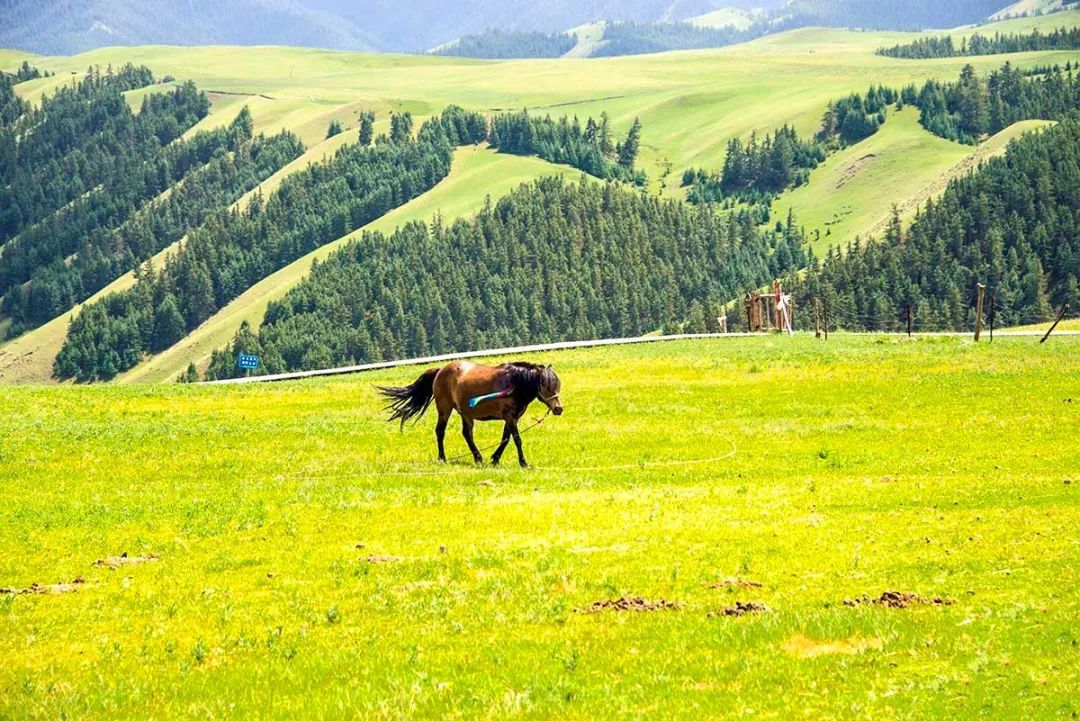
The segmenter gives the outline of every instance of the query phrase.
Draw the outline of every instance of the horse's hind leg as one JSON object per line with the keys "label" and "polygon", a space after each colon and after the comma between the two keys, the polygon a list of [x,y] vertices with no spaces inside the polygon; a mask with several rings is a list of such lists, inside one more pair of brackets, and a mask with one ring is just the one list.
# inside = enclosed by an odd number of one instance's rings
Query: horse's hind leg
{"label": "horse's hind leg", "polygon": [[437,423],[435,431],[436,435],[438,450],[438,457],[439,461],[446,462],[444,446],[444,442],[446,430],[452,409],[439,409]]}
{"label": "horse's hind leg", "polygon": [[511,430],[511,422],[507,421],[504,426],[503,436],[499,445],[493,454],[491,460],[492,465],[496,466],[500,464],[501,457],[512,435]]}
{"label": "horse's hind leg", "polygon": [[473,429],[474,423],[473,419],[462,416],[462,434],[473,456],[475,463],[480,464],[484,461],[476,445],[473,438]]}

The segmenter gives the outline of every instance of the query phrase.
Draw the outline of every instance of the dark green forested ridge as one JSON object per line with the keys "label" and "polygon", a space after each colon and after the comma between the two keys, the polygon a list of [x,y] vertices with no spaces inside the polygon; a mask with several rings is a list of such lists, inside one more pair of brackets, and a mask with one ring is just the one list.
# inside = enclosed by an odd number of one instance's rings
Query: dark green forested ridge
{"label": "dark green forested ridge", "polygon": [[457,41],[430,52],[436,55],[491,59],[534,58],[556,58],[562,56],[574,47],[577,39],[565,33],[547,33],[532,31],[518,31],[490,28],[481,33],[465,35]]}
{"label": "dark green forested ridge", "polygon": [[841,146],[848,146],[861,141],[874,134],[884,124],[888,107],[901,99],[900,94],[888,87],[877,85],[869,88],[865,95],[852,94],[844,98],[829,103],[817,136],[818,141]]}
{"label": "dark green forested ridge", "polygon": [[39,108],[24,111],[16,121],[0,128],[0,242],[4,242],[28,225],[37,222],[78,197],[130,169],[132,164],[149,160],[209,112],[209,101],[192,84],[185,84],[168,93],[154,93],[145,97],[140,114],[131,112],[122,93],[154,82],[149,70],[128,65],[114,72],[91,68],[86,77],[73,86],[63,88],[43,100]]}
{"label": "dark green forested ridge", "polygon": [[564,116],[554,121],[549,115],[541,117],[522,111],[518,113],[503,113],[493,117],[488,137],[489,143],[500,151],[525,155],[534,154],[551,162],[570,165],[599,178],[631,181],[641,185],[645,182],[644,172],[635,170],[634,166],[640,145],[641,124],[636,117],[625,139],[619,142],[614,142],[607,113],[602,113],[599,121],[588,118],[583,128],[577,117],[569,119]]}
{"label": "dark green forested ridge", "polygon": [[0,129],[15,122],[29,108],[29,104],[17,95],[14,88],[17,83],[13,77],[0,72]]}
{"label": "dark green forested ridge", "polygon": [[[536,153],[551,160],[572,164],[601,177],[644,180],[633,168],[640,141],[640,124],[636,120],[623,142],[612,143],[606,116],[598,123],[590,118],[583,130],[579,123],[530,116],[523,112],[496,116],[489,127],[486,117],[453,106],[424,124],[414,139],[410,113],[393,114],[390,135],[377,137],[372,147],[363,142],[340,149],[334,158],[287,178],[271,198],[254,202],[245,211],[211,214],[203,226],[189,232],[187,241],[158,274],[142,267],[136,287],[85,307],[72,325],[54,368],[59,377],[107,378],[136,364],[147,352],[157,352],[176,342],[255,282],[310,251],[373,220],[432,187],[449,172],[453,147],[487,141],[504,152]],[[12,295],[11,307],[21,318],[44,317],[50,309],[78,296],[82,278],[55,264],[37,280],[40,293],[25,289]],[[371,136],[371,114],[361,114],[361,136]],[[100,268],[101,254],[87,253],[94,271]]]}
{"label": "dark green forested ridge", "polygon": [[917,106],[920,110],[920,123],[929,131],[943,138],[973,145],[986,135],[999,132],[1019,121],[1035,119],[1054,120],[1073,110],[1080,109],[1080,74],[1075,73],[1072,66],[1044,68],[1040,75],[1031,75],[1007,63],[983,79],[970,64],[964,67],[957,81],[928,80],[920,89],[911,84],[900,91],[879,86],[864,95],[857,94],[830,104],[819,138],[834,137],[844,144],[851,144],[872,135],[884,121],[890,104]]}
{"label": "dark green forested ridge", "polygon": [[260,279],[322,245],[364,225],[434,186],[449,173],[455,138],[458,143],[480,142],[486,126],[481,116],[450,107],[442,115],[423,124],[416,138],[406,137],[398,140],[382,137],[369,147],[358,143],[341,147],[333,157],[288,176],[267,199],[255,198],[246,209],[215,213],[204,225],[190,232],[184,245],[168,259],[159,273],[141,267],[135,287],[88,305],[76,317],[54,366],[57,376],[84,379],[107,378],[136,364],[147,353],[166,349]]}
{"label": "dark green forested ridge", "polygon": [[257,335],[243,328],[230,347],[214,354],[209,377],[234,376],[237,351],[261,353],[266,373],[523,343],[640,334],[660,329],[704,331],[715,326],[726,300],[804,262],[803,239],[792,221],[778,231],[761,232],[747,213],[721,213],[633,192],[614,185],[546,178],[524,185],[494,204],[488,203],[473,220],[407,224],[392,235],[366,234],[316,266],[309,277],[268,309]]}
{"label": "dark green forested ridge", "polygon": [[3,261],[0,265],[0,295],[29,279],[35,270],[55,260],[63,259],[77,250],[83,238],[97,231],[117,226],[146,202],[164,192],[189,173],[225,150],[234,150],[251,136],[241,137],[243,129],[238,127],[234,133],[223,130],[197,134],[193,138],[168,145],[152,156],[137,155],[119,158],[114,166],[115,172],[106,177],[98,187],[80,196],[54,213],[31,225],[26,226],[4,246]]}
{"label": "dark green forested ridge", "polygon": [[690,169],[683,174],[683,185],[691,187],[687,197],[691,203],[714,202],[729,198],[750,202],[767,201],[787,188],[800,186],[805,182],[810,171],[826,158],[826,148],[821,142],[802,140],[790,126],[785,126],[759,142],[755,132],[746,143],[736,137],[729,141],[722,170],[718,176],[707,174],[703,171]]}
{"label": "dark green forested ridge", "polygon": [[[13,322],[8,332],[9,337],[47,321],[63,313],[198,226],[212,214],[226,208],[305,150],[297,137],[284,132],[269,138],[252,136],[251,118],[246,107],[229,127],[200,133],[185,141],[173,143],[139,172],[121,178],[104,191],[92,193],[21,233],[5,245],[0,271],[6,290],[0,308]],[[164,189],[172,189],[165,197],[154,199]]]}
{"label": "dark green forested ridge", "polygon": [[1036,119],[1054,120],[1080,107],[1080,75],[1070,69],[1066,71],[1056,68],[1043,76],[1031,77],[1007,63],[984,80],[969,66],[964,68],[959,79],[954,82],[927,81],[914,100],[921,111],[921,124],[930,131],[944,138],[972,144],[986,134],[994,134],[1021,120]]}
{"label": "dark green forested ridge", "polygon": [[684,173],[683,184],[690,187],[687,198],[692,202],[714,202],[724,200],[766,202],[785,189],[798,186],[831,151],[860,142],[874,134],[884,124],[889,108],[915,104],[920,110],[920,122],[928,131],[950,140],[974,144],[988,134],[998,133],[1018,121],[1032,119],[1055,119],[1080,107],[1080,74],[1074,72],[1072,66],[1044,68],[1042,73],[1033,77],[1007,63],[984,79],[979,77],[972,66],[966,66],[954,82],[927,81],[920,90],[911,84],[900,91],[881,85],[872,86],[863,94],[855,93],[829,103],[820,128],[813,141],[800,138],[791,128],[782,128],[760,143],[753,136],[746,142],[730,140],[723,170],[714,174],[691,168]]}
{"label": "dark green forested ridge", "polygon": [[[990,160],[972,174],[953,181],[939,200],[929,201],[906,232],[896,217],[880,242],[854,243],[843,253],[831,248],[823,262],[813,261],[806,276],[789,278],[799,308],[810,309],[813,298],[827,299],[834,324],[850,329],[899,330],[905,325],[905,307],[911,305],[915,330],[970,330],[977,283],[983,283],[994,296],[998,326],[1046,321],[1053,309],[1065,303],[1077,308],[1080,273],[1080,120],[1075,115],[1042,132],[1029,134],[1010,143],[1006,155]],[[813,323],[808,314],[802,313],[802,324]]]}
{"label": "dark green forested ridge", "polygon": [[696,26],[685,22],[669,23],[609,22],[605,28],[601,43],[593,53],[595,57],[634,55],[670,51],[721,47],[750,40],[775,31],[769,22],[756,23],[743,31],[732,26],[717,28]]}
{"label": "dark green forested ridge", "polygon": [[946,35],[919,39],[912,42],[878,49],[877,54],[889,57],[907,59],[921,59],[987,55],[1037,51],[1080,49],[1080,27],[1066,28],[1062,27],[1046,34],[1037,29],[1028,34],[1009,34],[995,33],[992,37],[975,33],[970,38],[964,37],[958,46],[951,36]]}
{"label": "dark green forested ridge", "polygon": [[29,104],[16,95],[14,88],[17,84],[41,77],[49,77],[49,72],[43,73],[38,69],[29,65],[28,61],[24,61],[15,73],[0,72],[0,128],[12,123],[24,112],[29,109]]}

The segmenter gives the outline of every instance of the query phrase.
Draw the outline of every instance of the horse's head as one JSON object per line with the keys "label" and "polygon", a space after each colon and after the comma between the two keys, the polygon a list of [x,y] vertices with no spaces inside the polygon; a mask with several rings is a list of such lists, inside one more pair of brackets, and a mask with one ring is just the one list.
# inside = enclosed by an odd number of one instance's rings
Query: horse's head
{"label": "horse's head", "polygon": [[561,389],[561,381],[550,364],[540,370],[538,397],[548,408],[554,415],[559,416],[563,414],[563,407],[559,396]]}

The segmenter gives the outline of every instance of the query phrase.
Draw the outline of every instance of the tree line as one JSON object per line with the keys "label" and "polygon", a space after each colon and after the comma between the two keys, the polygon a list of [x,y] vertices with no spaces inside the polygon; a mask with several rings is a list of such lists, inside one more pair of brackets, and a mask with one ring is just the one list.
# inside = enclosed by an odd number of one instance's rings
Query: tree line
{"label": "tree line", "polygon": [[811,306],[815,298],[828,303],[833,324],[848,329],[893,331],[903,329],[910,306],[915,330],[968,330],[973,327],[976,284],[983,283],[994,296],[996,321],[1001,326],[1047,320],[1056,306],[1080,303],[1080,192],[1080,120],[1073,116],[1044,131],[1023,136],[1011,143],[1005,155],[988,161],[971,175],[953,180],[939,200],[929,200],[906,231],[897,214],[879,242],[853,242],[844,252],[831,247],[823,260],[813,259],[806,275],[792,275],[786,283],[793,288],[802,327],[812,326]]}
{"label": "tree line", "polygon": [[569,52],[576,45],[576,38],[566,33],[548,33],[533,31],[518,31],[490,28],[481,33],[465,35],[455,42],[435,49],[430,53],[435,55],[490,59],[535,58],[557,58]]}
{"label": "tree line", "polygon": [[1007,63],[1002,68],[993,72],[986,79],[980,78],[971,65],[966,66],[956,82],[927,81],[914,99],[921,111],[921,124],[936,135],[967,144],[977,143],[984,135],[997,133],[1018,121],[1032,119],[1054,120],[1080,107],[1080,74],[1055,68],[1045,75],[1031,77]]}
{"label": "tree line", "polygon": [[699,49],[721,47],[750,40],[768,32],[763,23],[758,23],[748,29],[742,30],[732,26],[718,28],[697,26],[687,22],[667,23],[642,23],[628,21],[606,23],[602,42],[592,54],[597,57],[645,54],[676,50]]}
{"label": "tree line", "polygon": [[964,36],[958,46],[951,36],[945,35],[918,39],[910,43],[880,48],[875,52],[879,55],[901,59],[924,59],[990,55],[1036,51],[1065,50],[1080,49],[1080,28],[1063,28],[1047,33],[1041,32],[1037,29],[1028,34],[1015,33],[1005,34],[998,32],[991,36],[975,33],[969,38]]}
{"label": "tree line", "polygon": [[873,134],[885,121],[887,106],[899,102],[899,93],[887,87],[871,86],[865,94],[855,94],[829,103],[819,131],[812,139],[801,138],[792,127],[786,125],[759,142],[755,132],[746,143],[736,137],[728,142],[723,168],[718,174],[692,168],[684,172],[682,185],[689,188],[687,199],[693,203],[736,201],[768,205],[772,198],[785,190],[804,184],[810,173],[833,151],[858,142]]}
{"label": "tree line", "polygon": [[607,112],[602,112],[599,121],[588,118],[583,128],[576,115],[572,120],[564,116],[555,121],[550,115],[541,117],[522,111],[517,113],[501,113],[493,118],[487,139],[490,145],[504,152],[525,155],[534,154],[551,162],[570,165],[598,178],[628,181],[642,186],[646,182],[645,173],[634,168],[640,147],[641,123],[636,117],[625,138],[618,142],[614,141]]}
{"label": "tree line", "polygon": [[691,202],[741,201],[767,204],[776,194],[804,183],[809,173],[833,151],[858,143],[876,133],[886,120],[888,109],[913,105],[920,109],[920,125],[937,136],[972,145],[988,134],[994,134],[1019,121],[1031,119],[1056,119],[1080,107],[1080,74],[1074,73],[1072,66],[1045,68],[1041,74],[1032,76],[1007,64],[982,79],[971,65],[965,66],[956,82],[928,81],[919,89],[913,84],[899,90],[879,85],[828,103],[820,129],[812,140],[802,139],[787,125],[759,143],[754,135],[745,143],[736,138],[729,142],[723,170],[712,174],[692,168],[684,172],[683,185],[689,187],[688,198]]}
{"label": "tree line", "polygon": [[[256,282],[305,254],[364,225],[431,188],[449,173],[453,149],[444,132],[441,119],[434,119],[423,126],[416,139],[393,140],[381,135],[371,147],[358,143],[341,147],[331,158],[286,177],[276,192],[266,198],[257,195],[245,208],[215,213],[200,227],[191,231],[181,249],[168,257],[159,272],[142,266],[135,288],[106,297],[84,308],[72,323],[65,343],[53,368],[59,378],[106,379],[135,365],[147,353],[158,352],[172,345]],[[460,109],[450,108],[448,114],[465,114]]]}
{"label": "tree line", "polygon": [[48,77],[52,76],[47,71],[43,73],[37,68],[30,66],[28,61],[24,61],[14,73],[0,72],[0,128],[12,123],[30,107],[28,103],[16,94],[14,88],[17,84],[42,77]]}
{"label": "tree line", "polygon": [[[360,115],[361,142],[340,148],[333,158],[289,176],[269,198],[256,197],[246,208],[208,213],[201,226],[187,230],[187,241],[156,271],[146,266],[138,267],[136,287],[87,305],[72,322],[67,339],[53,366],[59,378],[106,379],[137,364],[145,355],[168,348],[257,281],[320,246],[345,235],[424,192],[448,174],[454,147],[488,140],[505,152],[533,152],[612,176],[634,178],[633,163],[639,142],[640,124],[636,122],[624,141],[615,145],[605,166],[593,167],[579,151],[586,133],[578,124],[515,113],[489,119],[453,106],[426,122],[414,136],[410,113],[393,113],[390,134],[371,139],[374,115],[368,112]],[[599,123],[589,118],[586,128],[606,127],[606,118]]]}
{"label": "tree line", "polygon": [[826,148],[822,143],[801,139],[792,127],[785,125],[760,142],[754,132],[746,143],[737,137],[728,142],[723,168],[718,176],[708,174],[701,170],[689,169],[684,173],[682,184],[689,187],[688,200],[693,203],[716,202],[729,198],[747,202],[766,202],[789,187],[797,187],[806,182],[810,172],[826,158]]}
{"label": "tree line", "polygon": [[71,86],[61,88],[34,109],[25,109],[17,120],[0,128],[0,243],[132,167],[133,163],[148,161],[209,113],[209,101],[191,85],[184,85],[168,93],[154,93],[145,97],[140,114],[132,113],[122,93],[151,84],[154,78],[147,68],[128,65],[116,71],[91,68],[84,79]]}
{"label": "tree line", "polygon": [[649,196],[612,184],[544,178],[522,186],[493,204],[489,201],[475,218],[446,225],[437,217],[429,226],[415,221],[389,235],[366,233],[316,266],[309,277],[269,307],[257,333],[245,325],[227,348],[214,352],[208,378],[237,376],[236,357],[241,351],[261,354],[264,372],[306,369],[520,343],[641,334],[658,330],[714,331],[727,299],[805,264],[804,239],[792,220],[777,230],[761,231],[748,213],[724,213]]}
{"label": "tree line", "polygon": [[304,147],[294,135],[284,132],[271,137],[253,137],[251,113],[245,107],[228,127],[198,133],[189,139],[173,142],[148,162],[136,162],[101,187],[26,229],[6,244],[0,266],[0,309],[12,322],[6,334],[10,337],[57,317],[202,224],[210,215],[224,209],[303,152]]}

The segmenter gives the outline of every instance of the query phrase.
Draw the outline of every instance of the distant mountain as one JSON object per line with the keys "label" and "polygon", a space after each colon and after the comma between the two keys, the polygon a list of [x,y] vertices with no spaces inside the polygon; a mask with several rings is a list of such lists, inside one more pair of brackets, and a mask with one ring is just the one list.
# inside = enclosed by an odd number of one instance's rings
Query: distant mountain
{"label": "distant mountain", "polygon": [[302,0],[0,0],[0,47],[22,49],[44,54],[73,54],[99,47],[152,44],[192,45],[215,44],[275,44],[361,50],[379,49],[383,45],[365,30],[345,18],[321,11]]}
{"label": "distant mountain", "polygon": [[598,20],[617,20],[647,22],[683,20],[725,6],[779,7],[787,0],[640,0],[304,0],[308,6],[339,15],[370,30],[385,40],[388,50],[424,51],[464,36],[480,33],[490,28],[511,31],[561,32],[579,25]]}
{"label": "distant mountain", "polygon": [[489,30],[555,32],[596,20],[631,21],[638,23],[676,22],[726,7],[759,7],[795,23],[876,28],[911,28],[944,27],[981,21],[1010,4],[1008,0],[82,0],[0,0],[0,46],[51,54],[71,54],[102,46],[148,44],[279,44],[340,49],[421,52],[462,37]]}
{"label": "distant mountain", "polygon": [[931,28],[947,28],[982,22],[1009,4],[1008,0],[791,0],[782,10],[783,15],[799,18],[807,24],[816,24],[874,29],[917,30]]}

